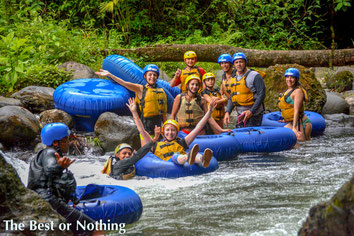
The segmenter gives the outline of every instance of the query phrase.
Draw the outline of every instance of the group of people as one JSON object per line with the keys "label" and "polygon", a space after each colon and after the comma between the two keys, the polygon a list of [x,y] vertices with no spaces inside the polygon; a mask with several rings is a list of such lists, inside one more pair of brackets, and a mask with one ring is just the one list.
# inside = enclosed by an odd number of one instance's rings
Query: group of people
{"label": "group of people", "polygon": [[[264,112],[265,86],[263,79],[264,73],[247,68],[247,56],[241,52],[235,53],[232,57],[228,54],[219,55],[218,62],[223,72],[220,89],[215,87],[215,75],[210,72],[206,73],[201,67],[196,66],[197,56],[195,52],[189,51],[183,55],[186,66],[183,70],[178,69],[170,82],[171,87],[181,84],[181,93],[175,97],[170,118],[167,120],[167,96],[162,88],[158,88],[156,83],[159,76],[159,67],[153,64],[146,65],[142,74],[146,82],[145,86],[124,81],[106,70],[100,70],[97,75],[111,78],[118,83],[137,94],[135,99],[130,98],[127,105],[131,112],[140,135],[142,148],[135,152],[129,144],[123,143],[118,145],[114,152],[114,156],[109,157],[104,166],[102,172],[114,178],[124,180],[132,178],[135,174],[134,164],[150,151],[163,161],[173,162],[177,165],[193,164],[200,165],[203,169],[208,167],[213,154],[209,148],[205,149],[203,154],[199,154],[199,147],[196,143],[187,154],[186,151],[197,135],[216,134],[233,131],[223,127],[230,123],[230,115],[234,108],[237,112],[236,127],[243,127],[260,126]],[[74,195],[76,184],[72,174],[66,169],[74,162],[61,154],[67,151],[70,129],[63,123],[53,123],[45,126],[41,132],[42,142],[49,147],[39,152],[31,162],[28,181],[28,187],[38,193],[48,201],[55,210],[73,224],[73,231],[78,234],[86,232],[75,232],[77,221],[95,222],[90,218],[66,203],[70,201],[76,202]],[[284,74],[285,80],[288,88],[279,98],[279,108],[287,128],[293,129],[299,141],[310,139],[312,124],[304,113],[304,102],[307,98],[307,94],[299,82],[300,76],[299,70],[295,68],[288,68]],[[183,139],[178,137],[179,130],[187,134]],[[99,231],[90,232],[99,235],[104,233]]]}
{"label": "group of people", "polygon": [[[179,165],[183,165],[187,162],[191,164],[195,163],[200,164],[204,167],[208,166],[213,152],[207,148],[202,156],[198,154],[199,147],[196,143],[186,155],[186,151],[197,135],[218,134],[225,132],[233,132],[229,129],[224,129],[230,122],[230,115],[233,110],[237,110],[236,127],[247,127],[260,126],[265,109],[264,104],[265,95],[264,72],[254,70],[247,68],[247,56],[241,52],[236,53],[232,56],[228,54],[221,54],[217,60],[223,72],[220,89],[215,87],[215,75],[210,72],[206,73],[204,69],[196,65],[198,57],[194,51],[187,51],[184,55],[184,61],[187,66],[183,69],[177,69],[170,83],[171,87],[180,85],[181,93],[175,97],[170,117],[167,120],[167,96],[162,88],[158,88],[156,83],[160,72],[158,66],[150,64],[143,69],[143,76],[146,81],[146,85],[136,84],[124,81],[107,71],[102,69],[95,74],[109,77],[121,85],[136,93],[135,99],[129,99],[128,105],[140,134],[142,148],[133,156],[133,149],[129,144],[121,144],[116,148],[115,156],[108,159],[102,172],[119,179],[127,179],[135,170],[131,167],[149,150],[162,160],[171,161]],[[304,113],[304,102],[307,98],[307,93],[299,82],[300,76],[299,70],[295,68],[290,68],[285,71],[284,76],[288,89],[279,98],[278,104],[283,118],[282,122],[286,122],[285,127],[292,129],[295,133],[299,141],[309,140],[312,128],[312,124]],[[131,158],[129,168],[120,168],[123,163],[121,154],[124,150],[128,152]],[[187,134],[183,140],[178,137],[179,130]],[[119,149],[123,145],[126,149]]]}

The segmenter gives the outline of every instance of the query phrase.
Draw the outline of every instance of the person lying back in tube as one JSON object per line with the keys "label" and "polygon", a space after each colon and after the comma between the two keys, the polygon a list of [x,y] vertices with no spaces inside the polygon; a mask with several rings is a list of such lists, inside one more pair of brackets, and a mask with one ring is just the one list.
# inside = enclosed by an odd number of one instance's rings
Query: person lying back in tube
{"label": "person lying back in tube", "polygon": [[[211,101],[209,105],[206,113],[192,132],[182,139],[177,136],[179,129],[179,125],[177,121],[170,119],[165,122],[162,128],[163,140],[159,141],[153,146],[152,151],[157,157],[164,161],[168,161],[173,162],[178,165],[183,165],[188,162],[189,165],[193,165],[195,162],[205,168],[209,166],[213,153],[209,148],[205,149],[203,155],[198,153],[199,149],[198,144],[195,144],[192,148],[189,153],[186,153],[186,150],[196,137],[199,132],[203,129],[216,105],[215,101]],[[143,137],[143,142],[149,141],[150,143],[151,138],[145,130],[143,126],[137,113],[136,105],[133,99],[129,99],[129,108],[133,115],[134,120],[139,132]]]}
{"label": "person lying back in tube", "polygon": [[147,154],[156,143],[156,140],[158,140],[160,135],[160,129],[156,125],[155,129],[155,133],[154,137],[151,141],[147,143],[136,152],[134,150],[129,144],[125,143],[118,144],[114,152],[114,156],[109,157],[105,164],[103,169],[101,172],[110,176],[118,180],[127,180],[133,178],[135,175],[135,163],[137,162]]}

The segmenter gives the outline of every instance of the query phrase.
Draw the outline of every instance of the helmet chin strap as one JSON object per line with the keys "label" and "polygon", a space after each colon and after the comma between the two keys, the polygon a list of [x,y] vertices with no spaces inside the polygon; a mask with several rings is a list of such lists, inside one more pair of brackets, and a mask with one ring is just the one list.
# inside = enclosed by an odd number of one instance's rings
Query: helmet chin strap
{"label": "helmet chin strap", "polygon": [[149,86],[153,88],[157,88],[157,84],[156,83],[152,84],[151,84],[148,82],[147,82]]}
{"label": "helmet chin strap", "polygon": [[187,87],[187,91],[191,92],[194,96],[195,95],[198,93],[198,89],[196,92],[191,91],[188,85]]}
{"label": "helmet chin strap", "polygon": [[206,85],[207,89],[211,91],[213,90],[213,86],[210,87]]}
{"label": "helmet chin strap", "polygon": [[163,134],[162,134],[164,138],[165,139],[169,142],[173,141],[174,139],[171,140],[167,139],[167,137]]}

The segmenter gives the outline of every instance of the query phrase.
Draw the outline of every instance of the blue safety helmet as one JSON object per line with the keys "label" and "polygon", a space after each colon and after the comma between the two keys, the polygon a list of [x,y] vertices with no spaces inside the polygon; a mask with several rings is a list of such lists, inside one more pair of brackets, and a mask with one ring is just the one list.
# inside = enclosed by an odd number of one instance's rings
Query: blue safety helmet
{"label": "blue safety helmet", "polygon": [[246,62],[247,64],[247,58],[245,54],[241,52],[237,52],[239,53],[235,53],[233,56],[232,61],[233,64],[236,60],[240,59],[244,59]]}
{"label": "blue safety helmet", "polygon": [[296,77],[298,80],[300,77],[300,71],[298,69],[294,68],[289,68],[285,71],[284,76],[284,77],[291,76]]}
{"label": "blue safety helmet", "polygon": [[68,127],[68,126],[63,123],[51,123],[44,126],[41,131],[41,138],[43,143],[48,146],[52,146],[53,141],[58,140],[58,141],[65,137],[69,136],[70,135],[70,131]]}
{"label": "blue safety helmet", "polygon": [[222,62],[227,62],[232,63],[232,61],[233,63],[232,58],[230,54],[221,54],[218,59],[218,63],[220,64]]}
{"label": "blue safety helmet", "polygon": [[159,69],[157,65],[153,64],[149,64],[145,66],[143,71],[143,75],[145,75],[146,72],[151,71],[156,72],[159,77]]}

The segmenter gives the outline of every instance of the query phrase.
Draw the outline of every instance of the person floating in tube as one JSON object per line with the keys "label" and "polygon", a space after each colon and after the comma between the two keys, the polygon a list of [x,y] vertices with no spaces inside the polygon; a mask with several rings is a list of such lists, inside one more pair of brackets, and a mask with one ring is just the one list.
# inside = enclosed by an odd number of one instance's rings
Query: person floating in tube
{"label": "person floating in tube", "polygon": [[154,131],[155,126],[161,127],[161,126],[167,119],[167,98],[166,94],[162,88],[158,88],[156,83],[160,73],[158,66],[153,64],[149,64],[143,68],[143,76],[147,83],[146,85],[143,85],[127,82],[110,73],[110,72],[106,70],[100,69],[100,72],[94,72],[100,76],[107,76],[111,78],[119,84],[136,93],[136,97],[135,98],[137,103],[139,104],[140,113],[140,117],[142,121],[144,127],[149,134],[153,137]]}
{"label": "person floating in tube", "polygon": [[312,124],[308,117],[304,113],[304,103],[307,99],[307,93],[305,89],[301,85],[299,81],[300,79],[300,71],[295,68],[288,68],[284,74],[285,80],[288,88],[284,93],[280,94],[278,101],[278,105],[283,118],[282,122],[286,122],[287,123],[284,127],[292,129],[295,133],[298,141],[310,140],[310,135],[312,131]]}
{"label": "person floating in tube", "polygon": [[[198,153],[199,149],[198,144],[195,144],[187,154],[186,150],[206,124],[212,112],[216,106],[215,101],[211,101],[208,107],[207,111],[203,117],[199,122],[193,131],[190,132],[185,138],[181,139],[177,136],[179,129],[179,125],[177,121],[170,119],[163,123],[162,130],[163,140],[159,141],[153,146],[152,151],[156,156],[162,160],[167,161],[173,162],[178,165],[184,165],[187,161],[190,166],[196,163],[200,165],[205,168],[209,166],[210,161],[212,157],[213,153],[209,148],[205,149],[203,155]],[[152,142],[151,138],[144,128],[142,124],[138,115],[135,101],[133,99],[129,99],[129,108],[132,113],[134,120],[139,132],[143,138],[143,142]]]}
{"label": "person floating in tube", "polygon": [[133,149],[129,144],[125,143],[118,144],[114,152],[114,156],[109,157],[105,164],[103,169],[101,172],[110,176],[118,180],[126,180],[135,177],[135,163],[137,162],[147,154],[156,143],[156,140],[158,140],[160,135],[160,128],[155,125],[155,133],[154,137],[151,141],[147,143],[135,153]]}

